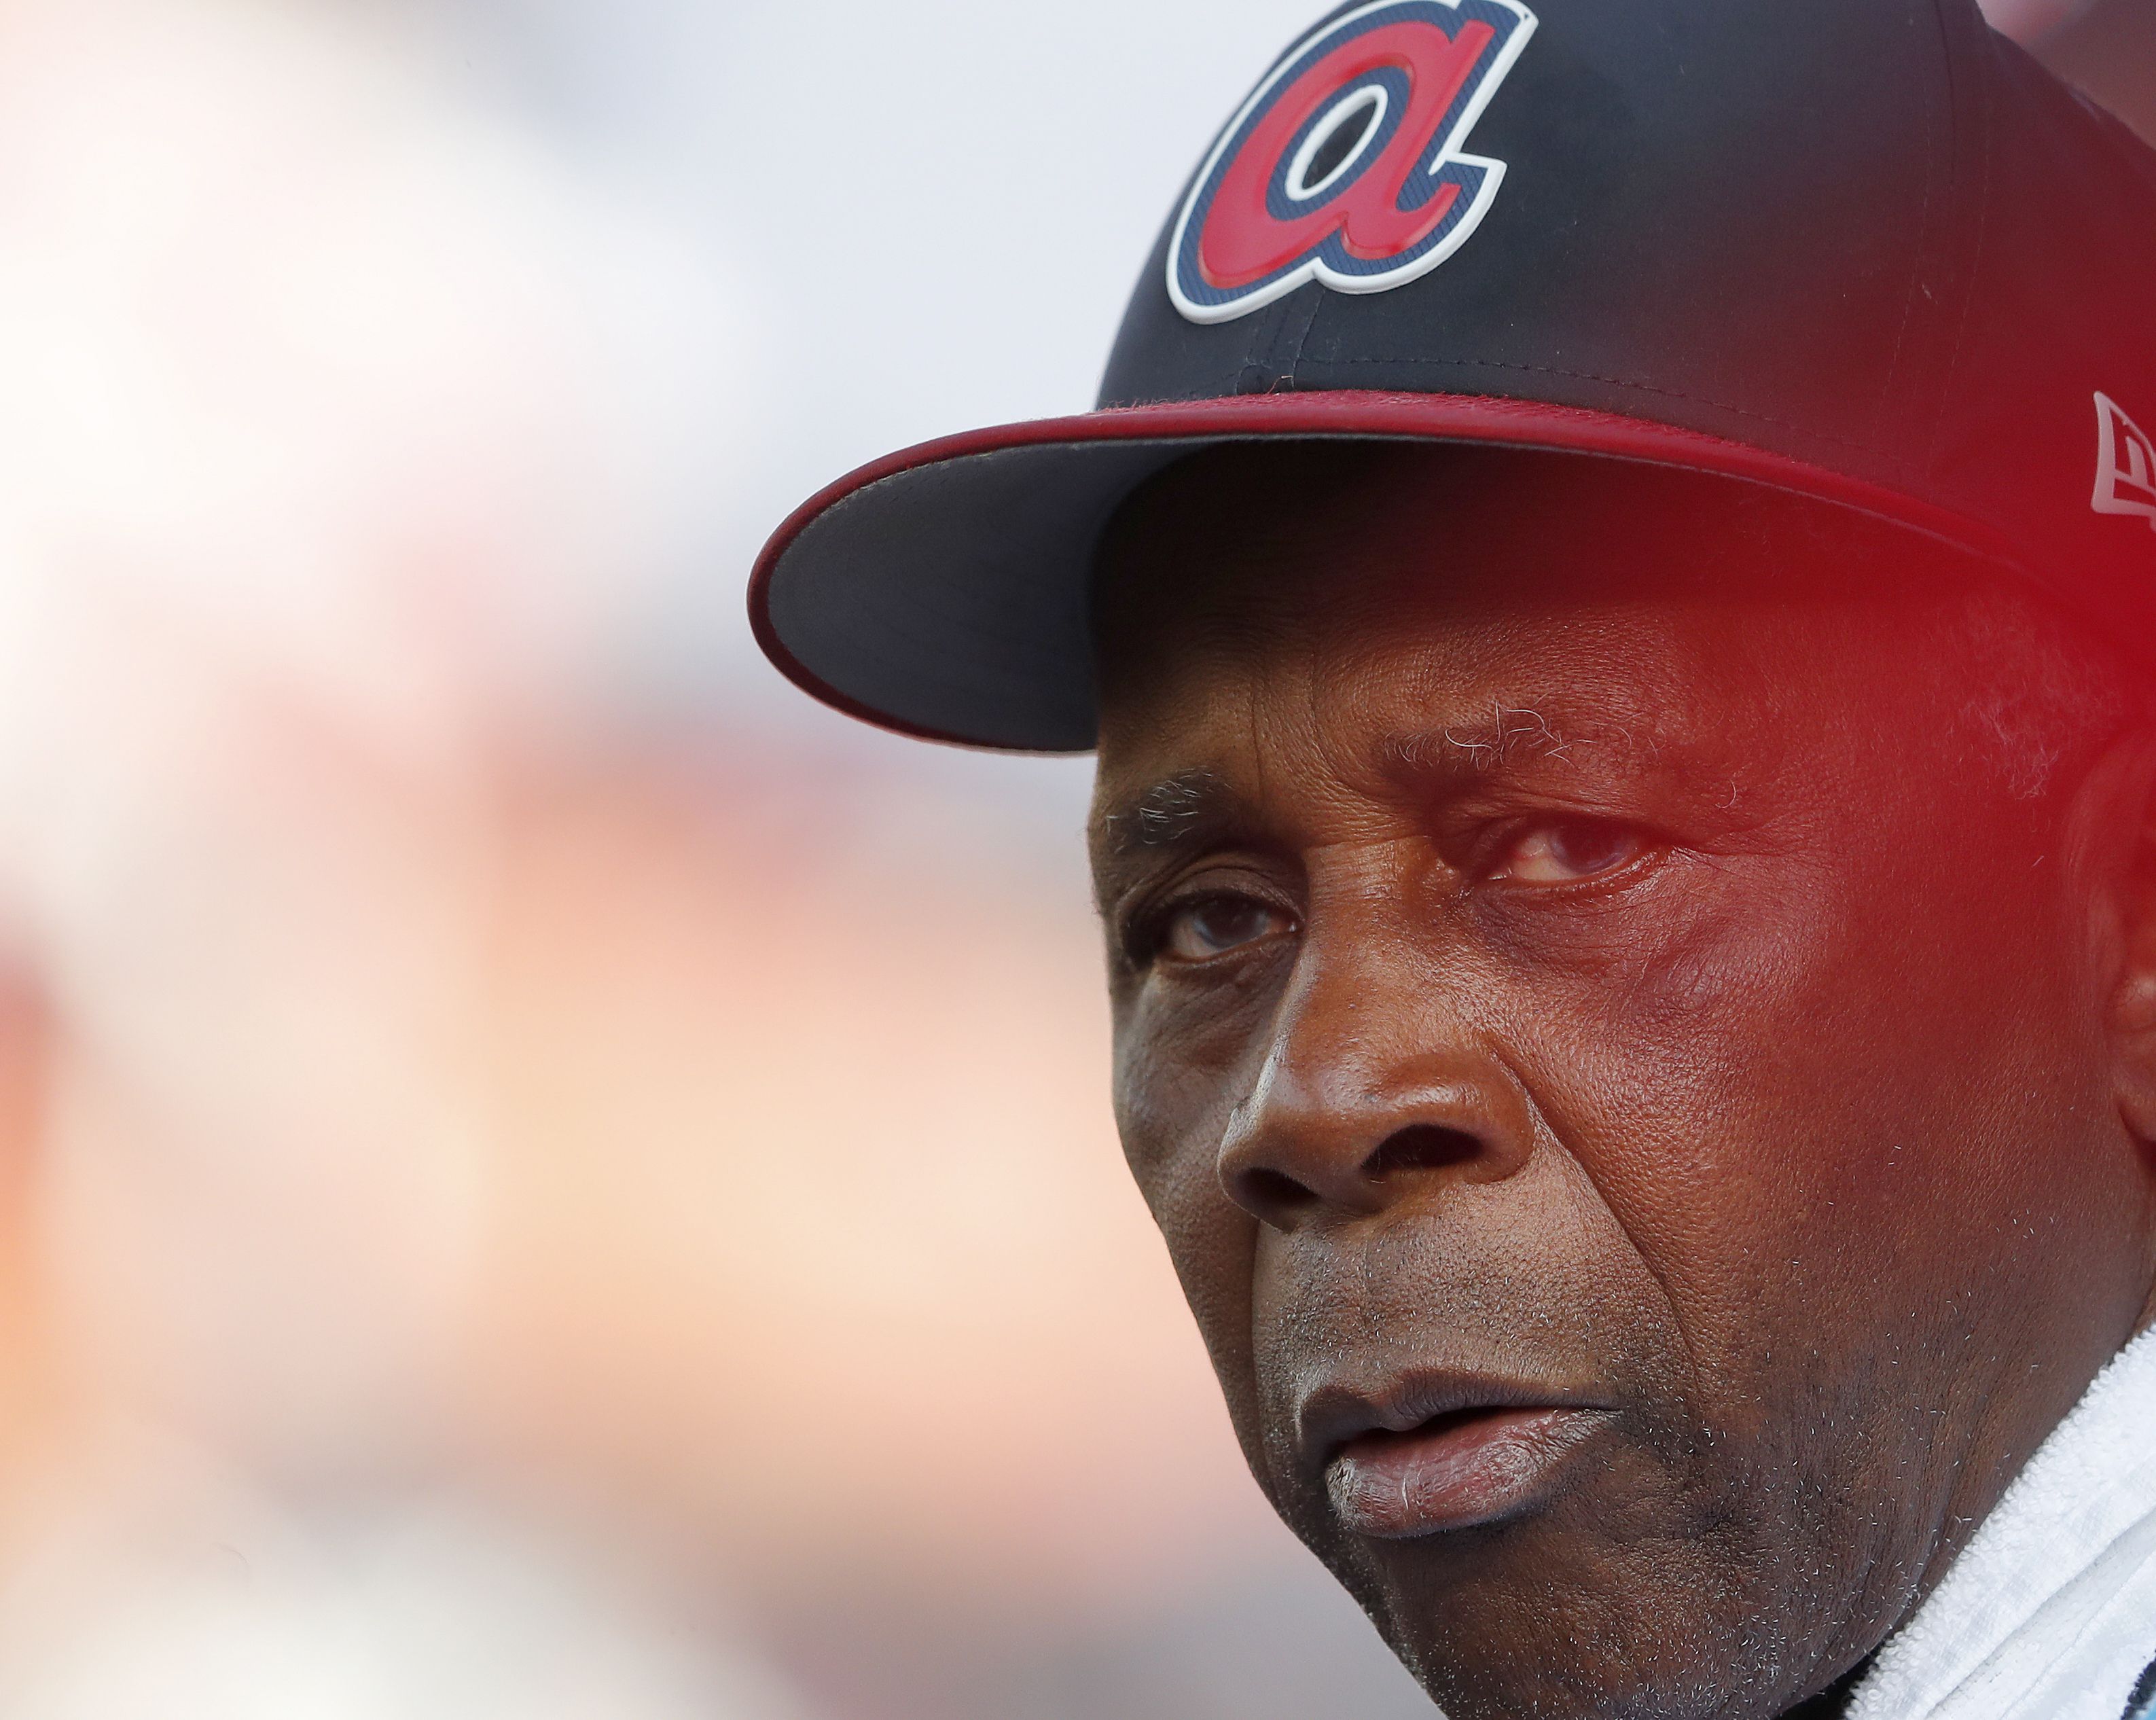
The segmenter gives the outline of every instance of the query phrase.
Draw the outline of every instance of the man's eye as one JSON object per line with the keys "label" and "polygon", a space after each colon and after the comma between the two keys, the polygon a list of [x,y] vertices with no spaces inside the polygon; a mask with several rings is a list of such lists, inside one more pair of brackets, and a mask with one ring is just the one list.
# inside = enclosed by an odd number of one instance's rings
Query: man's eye
{"label": "man's eye", "polygon": [[1581,818],[1549,819],[1523,832],[1502,853],[1491,879],[1532,886],[1553,886],[1576,882],[1617,870],[1639,856],[1648,846],[1645,834],[1636,827],[1614,820]]}
{"label": "man's eye", "polygon": [[1194,963],[1207,961],[1251,946],[1287,929],[1287,916],[1262,902],[1248,897],[1222,896],[1191,901],[1173,910],[1162,925],[1158,947],[1161,955],[1171,960]]}

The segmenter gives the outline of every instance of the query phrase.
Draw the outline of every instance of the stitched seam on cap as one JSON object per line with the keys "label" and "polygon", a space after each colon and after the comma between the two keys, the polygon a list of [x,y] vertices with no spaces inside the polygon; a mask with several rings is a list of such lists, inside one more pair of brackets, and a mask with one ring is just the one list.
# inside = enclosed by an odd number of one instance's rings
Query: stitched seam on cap
{"label": "stitched seam on cap", "polygon": [[1292,383],[1300,387],[1300,370],[1317,320],[1324,303],[1323,295],[1320,294],[1311,298],[1309,311],[1295,344],[1286,372]]}
{"label": "stitched seam on cap", "polygon": [[[1926,449],[1925,468],[1928,469],[1937,459],[1949,400],[1956,388],[1960,365],[1983,277],[1990,223],[1995,138],[1991,111],[1995,77],[1986,74],[1979,84],[1976,118],[1981,130],[1979,142],[1978,227],[1964,287],[1962,314],[1935,406]],[[1950,84],[1955,70],[1952,39],[1949,36],[1948,60]],[[1951,111],[1958,119],[1961,104],[1956,103]],[[1986,47],[1996,56],[1997,48],[1987,41]]]}
{"label": "stitched seam on cap", "polygon": [[[1875,406],[1873,418],[1876,431],[1885,412],[1900,368],[1928,254],[1938,159],[1937,97],[1928,84],[1926,93],[1926,156],[1923,205],[1919,223],[1917,259],[1912,268],[1901,324]],[[1934,25],[1938,27],[1942,59],[1947,63],[1949,96],[1951,101],[1951,49],[1938,11],[1938,0],[1932,0],[1930,13]]]}

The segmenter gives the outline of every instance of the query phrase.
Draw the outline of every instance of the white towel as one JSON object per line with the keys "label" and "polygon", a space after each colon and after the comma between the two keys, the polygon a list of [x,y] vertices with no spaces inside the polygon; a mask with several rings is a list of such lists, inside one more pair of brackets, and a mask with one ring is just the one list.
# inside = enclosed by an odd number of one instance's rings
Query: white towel
{"label": "white towel", "polygon": [[1912,1621],[1891,1638],[1856,1692],[1847,1720],[2139,1720],[2156,1711],[2156,1331],[2132,1342],[2101,1373],[2080,1403],[2043,1443]]}

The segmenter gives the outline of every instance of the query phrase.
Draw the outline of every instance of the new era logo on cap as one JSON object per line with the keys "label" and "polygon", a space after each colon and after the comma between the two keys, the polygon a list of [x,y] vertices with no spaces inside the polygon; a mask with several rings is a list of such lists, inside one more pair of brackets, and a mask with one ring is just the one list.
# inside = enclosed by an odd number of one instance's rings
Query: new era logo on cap
{"label": "new era logo on cap", "polygon": [[2100,448],[2097,483],[2092,506],[2098,513],[2144,516],[2156,531],[2156,447],[2128,414],[2108,397],[2100,392],[2094,397],[2100,424]]}
{"label": "new era logo on cap", "polygon": [[1178,218],[1168,259],[1168,295],[1183,316],[1199,324],[1224,322],[1248,314],[1314,280],[1337,291],[1370,294],[1404,285],[1434,269],[1463,245],[1488,212],[1506,172],[1504,162],[1463,153],[1460,146],[1532,37],[1537,19],[1519,0],[1378,0],[1330,21],[1292,48],[1229,124],[1199,176]]}

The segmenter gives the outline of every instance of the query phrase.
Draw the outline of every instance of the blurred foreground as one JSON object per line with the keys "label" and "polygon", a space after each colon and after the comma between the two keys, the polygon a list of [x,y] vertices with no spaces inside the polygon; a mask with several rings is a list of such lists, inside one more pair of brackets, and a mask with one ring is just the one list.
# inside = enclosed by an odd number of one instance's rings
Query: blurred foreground
{"label": "blurred foreground", "polygon": [[[1358,1616],[1266,1515],[1244,1473],[1164,1259],[1121,1168],[1105,1104],[1105,1021],[1077,839],[1086,770],[904,747],[794,701],[747,654],[737,594],[760,532],[844,465],[942,429],[1077,406],[1173,179],[1308,0],[1024,17],[982,3],[894,8],[229,0],[21,0],[0,11],[0,429],[12,480],[0,494],[0,1108],[8,1149],[0,1204],[0,1720],[506,1715],[552,1720],[1406,1715],[1426,1711]],[[1015,236],[1047,288],[1019,309],[942,273],[937,237],[1049,171],[1067,228]],[[2134,0],[2075,17],[2064,2],[2018,19],[2129,110],[2156,87],[2155,13]],[[816,54],[849,127],[819,136],[773,71]],[[931,189],[927,213],[856,186],[864,137]],[[1081,164],[1050,146],[1103,98],[1111,135]]]}

